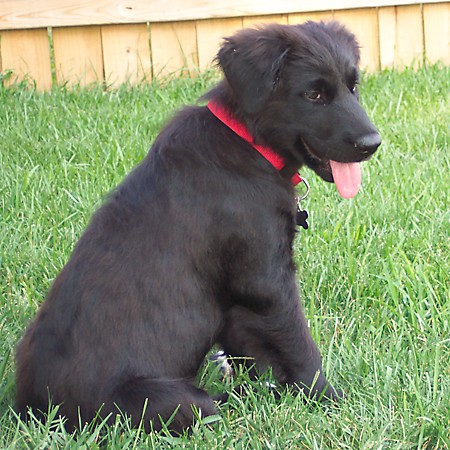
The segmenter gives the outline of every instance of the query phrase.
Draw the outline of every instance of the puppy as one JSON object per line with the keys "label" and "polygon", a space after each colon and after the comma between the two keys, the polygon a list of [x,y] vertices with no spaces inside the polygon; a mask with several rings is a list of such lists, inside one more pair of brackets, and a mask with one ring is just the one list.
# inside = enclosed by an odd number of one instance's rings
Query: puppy
{"label": "puppy", "polygon": [[123,180],[93,217],[64,268],[56,278],[33,323],[28,328],[17,349],[17,407],[26,416],[29,406],[37,413],[46,412],[50,401],[58,405],[70,428],[99,416],[112,422],[119,411],[130,416],[134,425],[142,420],[147,430],[157,429],[177,411],[169,427],[176,433],[193,424],[193,405],[205,416],[216,413],[215,402],[193,382],[207,352],[217,343],[230,357],[253,357],[257,372],[271,366],[278,383],[296,386],[310,397],[336,400],[342,395],[325,380],[319,351],[310,334],[300,303],[292,254],[293,239],[296,232],[296,208],[293,185],[300,181],[296,171],[305,164],[325,180],[334,183],[343,198],[356,195],[361,181],[360,162],[369,158],[380,145],[380,136],[357,101],[359,48],[354,36],[338,23],[310,23],[294,26],[271,25],[263,28],[243,30],[225,40],[216,58],[225,78],[207,95],[208,105],[183,108],[161,132],[145,159]]}

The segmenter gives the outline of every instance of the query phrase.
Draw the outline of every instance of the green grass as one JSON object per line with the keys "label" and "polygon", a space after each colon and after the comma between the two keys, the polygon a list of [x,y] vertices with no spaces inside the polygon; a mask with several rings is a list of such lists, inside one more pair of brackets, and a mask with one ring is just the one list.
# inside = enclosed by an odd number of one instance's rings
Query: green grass
{"label": "green grass", "polygon": [[[107,448],[360,449],[450,449],[450,237],[449,68],[433,66],[400,73],[390,71],[363,77],[362,101],[383,136],[383,146],[364,168],[364,187],[354,201],[341,200],[332,185],[325,184],[306,169],[301,172],[311,184],[311,195],[305,203],[311,215],[311,229],[298,234],[295,249],[300,290],[312,332],[322,352],[328,378],[345,391],[347,396],[339,407],[317,407],[286,391],[279,400],[262,388],[221,407],[220,416],[196,424],[190,437],[172,438],[164,433],[148,435],[119,422],[111,428],[101,425],[87,427],[75,437],[65,432],[53,409],[46,424],[17,422],[11,407],[14,399],[14,347],[42,301],[53,278],[67,260],[91,213],[104,197],[145,154],[163,123],[179,105],[192,102],[214,81],[212,77],[175,80],[163,86],[157,84],[106,92],[98,88],[40,93],[19,86],[8,89],[0,88],[0,321],[0,449],[73,448]],[[207,366],[199,378],[207,389],[219,389],[220,382],[214,367]],[[236,382],[248,379],[244,372],[236,377]]]}

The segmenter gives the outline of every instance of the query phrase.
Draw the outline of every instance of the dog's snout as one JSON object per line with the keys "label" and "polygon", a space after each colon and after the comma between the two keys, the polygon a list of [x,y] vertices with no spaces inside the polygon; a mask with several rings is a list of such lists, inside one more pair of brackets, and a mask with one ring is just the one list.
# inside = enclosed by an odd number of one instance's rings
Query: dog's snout
{"label": "dog's snout", "polygon": [[365,135],[358,139],[354,143],[354,147],[364,154],[369,155],[373,154],[381,144],[381,139],[380,135],[376,132],[366,135]]}

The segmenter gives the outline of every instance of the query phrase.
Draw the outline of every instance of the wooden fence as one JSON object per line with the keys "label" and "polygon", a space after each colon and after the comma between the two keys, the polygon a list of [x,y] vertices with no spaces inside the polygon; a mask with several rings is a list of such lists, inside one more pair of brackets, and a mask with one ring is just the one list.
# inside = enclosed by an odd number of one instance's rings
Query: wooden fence
{"label": "wooden fence", "polygon": [[362,67],[371,71],[392,67],[398,68],[425,61],[450,63],[450,1],[363,0],[318,0],[312,1],[290,0],[229,0],[222,2],[209,0],[0,0],[0,75],[6,85],[25,79],[34,82],[39,89],[49,89],[53,84],[78,83],[85,85],[96,81],[113,86],[127,81],[131,83],[173,73],[201,71],[210,65],[222,38],[242,28],[265,22],[295,24],[310,20],[336,19],[346,24],[356,35],[362,47]]}

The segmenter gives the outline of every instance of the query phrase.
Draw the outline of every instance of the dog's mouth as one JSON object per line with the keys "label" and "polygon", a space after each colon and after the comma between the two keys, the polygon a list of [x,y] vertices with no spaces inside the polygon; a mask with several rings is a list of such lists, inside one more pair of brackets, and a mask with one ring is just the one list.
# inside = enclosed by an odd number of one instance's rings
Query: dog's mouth
{"label": "dog's mouth", "polygon": [[359,191],[361,184],[361,171],[360,162],[340,162],[319,157],[309,144],[305,141],[304,137],[300,139],[306,151],[305,163],[326,181],[333,182],[342,198],[353,198]]}

